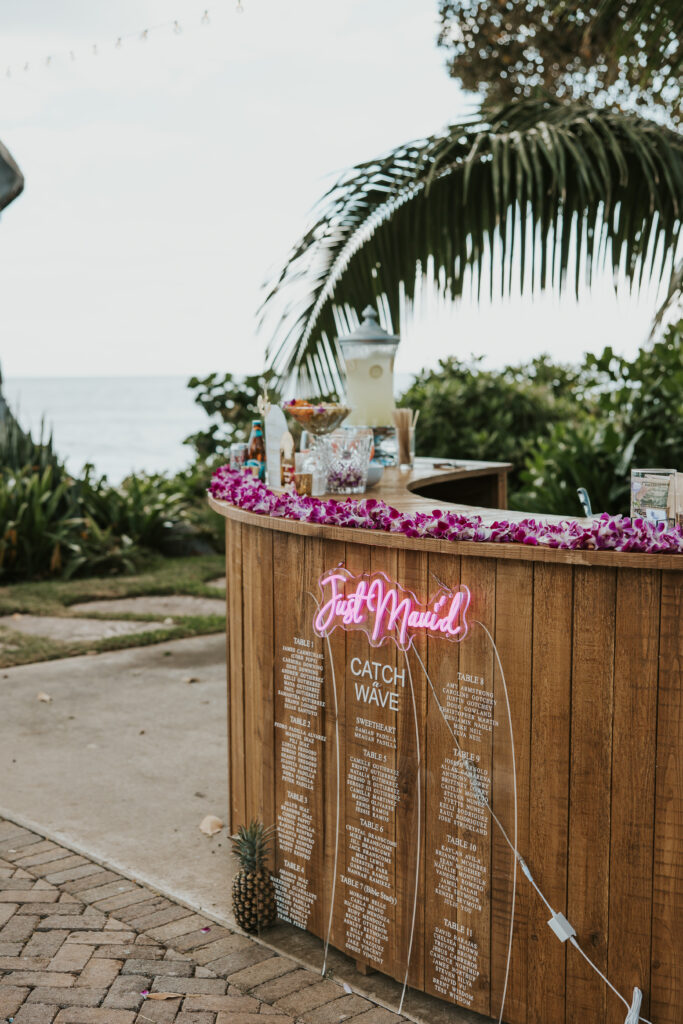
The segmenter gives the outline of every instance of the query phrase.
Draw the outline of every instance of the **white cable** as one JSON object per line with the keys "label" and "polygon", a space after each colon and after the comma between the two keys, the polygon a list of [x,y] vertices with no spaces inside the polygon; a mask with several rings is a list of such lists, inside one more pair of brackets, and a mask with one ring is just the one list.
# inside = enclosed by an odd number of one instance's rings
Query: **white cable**
{"label": "white cable", "polygon": [[[637,1024],[638,1020],[644,1024],[653,1024],[648,1019],[637,1015],[642,1001],[642,994],[639,989],[635,989],[631,1006],[581,948],[575,938],[571,936],[569,940],[572,945],[626,1007],[629,1011],[624,1024]],[[497,825],[503,837],[512,851],[523,873],[534,889],[550,913],[554,920],[558,915],[544,895],[533,877],[529,868],[516,847],[512,842],[502,824],[487,801],[482,793],[480,798],[475,791],[475,796],[483,802],[487,808],[492,819]],[[458,751],[462,754],[462,750],[436,693],[434,686],[417,649],[413,648],[425,674],[438,708]],[[488,634],[493,646],[499,665],[501,665],[496,646],[487,629],[479,622]]]}
{"label": "white cable", "polygon": [[639,1012],[642,1002],[642,992],[638,987],[634,987],[632,1004],[626,1017],[625,1024],[638,1024],[638,1021],[644,1019],[639,1017]]}

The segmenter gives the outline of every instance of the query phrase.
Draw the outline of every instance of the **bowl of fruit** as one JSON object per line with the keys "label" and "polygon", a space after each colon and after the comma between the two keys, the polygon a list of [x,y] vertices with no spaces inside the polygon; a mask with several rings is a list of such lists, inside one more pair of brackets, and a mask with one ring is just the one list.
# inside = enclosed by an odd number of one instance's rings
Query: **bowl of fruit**
{"label": "bowl of fruit", "polygon": [[305,430],[311,434],[317,436],[328,434],[339,426],[349,414],[350,410],[347,406],[341,403],[329,402],[313,402],[303,399],[294,399],[284,403],[283,409],[288,414]]}

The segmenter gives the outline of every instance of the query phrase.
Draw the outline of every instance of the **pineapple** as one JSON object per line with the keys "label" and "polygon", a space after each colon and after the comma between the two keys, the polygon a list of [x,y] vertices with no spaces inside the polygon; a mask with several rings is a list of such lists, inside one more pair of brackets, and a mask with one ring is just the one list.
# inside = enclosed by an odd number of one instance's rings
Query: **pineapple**
{"label": "pineapple", "polygon": [[252,820],[248,827],[240,826],[236,835],[231,837],[233,849],[239,860],[240,869],[233,882],[232,892],[234,913],[238,925],[246,931],[254,933],[272,924],[276,917],[275,888],[266,862],[270,849],[270,843],[275,831],[274,825],[266,829],[260,821]]}

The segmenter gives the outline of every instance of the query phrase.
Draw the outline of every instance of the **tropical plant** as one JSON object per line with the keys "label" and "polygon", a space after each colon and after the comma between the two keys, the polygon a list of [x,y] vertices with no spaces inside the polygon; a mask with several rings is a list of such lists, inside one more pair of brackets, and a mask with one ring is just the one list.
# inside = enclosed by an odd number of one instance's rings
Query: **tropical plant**
{"label": "tropical plant", "polygon": [[59,465],[37,470],[31,464],[19,470],[0,472],[0,579],[14,579],[51,576],[69,577],[82,572],[117,572],[133,570],[135,564],[133,543],[129,537],[116,535],[111,529],[102,528],[87,515],[73,480],[67,476]]}
{"label": "tropical plant", "polygon": [[502,4],[496,0],[439,0],[440,31],[438,41],[447,54],[449,72],[466,89],[478,92],[490,104],[537,96],[540,90],[564,99],[589,99],[596,104],[620,102],[633,109],[664,111],[673,121],[680,116],[680,67],[683,56],[683,6],[679,0],[598,0],[589,4],[582,0],[537,0]]}
{"label": "tropical plant", "polygon": [[540,434],[519,476],[519,487],[514,497],[516,508],[562,514],[578,514],[580,510],[575,489],[581,485],[588,490],[594,511],[629,514],[629,472],[633,466],[653,465],[675,468],[683,465],[683,324],[682,320],[670,327],[661,340],[640,350],[633,360],[618,356],[608,346],[599,357],[588,355],[580,371],[583,382],[584,414],[554,425],[544,434]]}
{"label": "tropical plant", "polygon": [[29,465],[33,467],[35,471],[42,471],[48,467],[56,468],[59,464],[59,460],[53,448],[52,435],[45,436],[44,424],[41,424],[39,439],[35,442],[30,432],[24,432],[11,414],[0,421],[0,471],[19,470]]}
{"label": "tropical plant", "polygon": [[514,466],[509,482],[513,491],[517,488],[520,470],[536,448],[539,438],[547,435],[554,424],[581,417],[584,411],[581,399],[582,381],[577,367],[554,366],[545,356],[518,366],[509,366],[500,371],[483,370],[480,358],[465,362],[452,357],[440,362],[436,370],[422,372],[400,399],[400,403],[420,411],[417,454],[449,458],[457,457],[510,462]]}
{"label": "tropical plant", "polygon": [[204,378],[191,377],[187,386],[195,392],[194,401],[206,411],[210,418],[209,427],[186,438],[184,443],[191,445],[200,459],[206,459],[217,453],[226,454],[232,441],[246,441],[249,435],[250,422],[253,417],[260,415],[257,404],[259,397],[266,392],[271,401],[278,402],[281,397],[273,374],[239,377],[231,373],[219,374],[213,373]]}
{"label": "tropical plant", "polygon": [[327,392],[341,385],[335,334],[358,323],[357,311],[372,292],[386,327],[399,323],[402,306],[429,280],[445,297],[454,298],[470,287],[478,297],[485,286],[490,295],[509,293],[517,281],[524,290],[575,287],[606,265],[636,288],[653,276],[660,278],[672,271],[681,230],[681,197],[683,193],[683,139],[678,133],[634,114],[547,99],[521,101],[455,124],[442,133],[403,146],[378,159],[358,165],[339,179],[319,202],[312,223],[269,288],[262,311],[262,323],[273,328],[269,352],[270,367],[281,377],[294,381],[298,391]]}
{"label": "tropical plant", "polygon": [[188,504],[187,498],[177,489],[169,488],[167,479],[160,475],[147,476],[143,474],[129,476],[117,488],[109,485],[105,476],[97,480],[93,474],[93,466],[85,465],[83,478],[74,484],[85,514],[102,529],[108,529],[117,535],[131,538],[136,544],[153,549],[162,549],[169,530],[185,518]]}

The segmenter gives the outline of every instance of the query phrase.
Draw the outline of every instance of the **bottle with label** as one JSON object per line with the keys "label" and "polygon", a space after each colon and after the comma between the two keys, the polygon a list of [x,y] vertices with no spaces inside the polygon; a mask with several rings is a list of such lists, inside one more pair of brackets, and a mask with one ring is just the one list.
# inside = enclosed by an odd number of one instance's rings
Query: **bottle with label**
{"label": "bottle with label", "polygon": [[260,418],[252,420],[252,430],[248,441],[246,467],[247,471],[251,471],[256,478],[265,480],[266,456],[265,443],[262,425]]}

